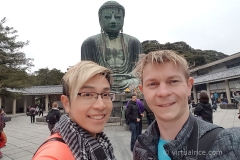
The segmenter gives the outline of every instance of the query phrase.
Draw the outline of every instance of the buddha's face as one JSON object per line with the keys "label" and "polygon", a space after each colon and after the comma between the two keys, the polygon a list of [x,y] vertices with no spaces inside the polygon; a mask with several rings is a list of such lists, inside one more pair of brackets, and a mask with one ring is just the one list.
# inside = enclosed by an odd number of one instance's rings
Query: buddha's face
{"label": "buddha's face", "polygon": [[109,34],[114,33],[119,33],[119,31],[123,28],[124,20],[123,11],[122,9],[114,8],[106,8],[102,10],[101,18],[100,16],[99,19],[101,27],[104,31],[105,32]]}

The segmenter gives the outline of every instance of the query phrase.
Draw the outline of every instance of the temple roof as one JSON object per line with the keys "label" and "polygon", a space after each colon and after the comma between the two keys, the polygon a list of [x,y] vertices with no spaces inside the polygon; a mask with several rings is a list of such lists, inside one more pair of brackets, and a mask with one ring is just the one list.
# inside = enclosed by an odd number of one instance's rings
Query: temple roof
{"label": "temple roof", "polygon": [[214,61],[210,63],[200,66],[197,67],[190,70],[190,73],[193,73],[199,70],[213,66],[218,64],[223,63],[236,58],[240,57],[240,52],[239,52],[237,53],[236,53],[227,57],[223,58],[219,60]]}
{"label": "temple roof", "polygon": [[62,94],[62,89],[63,91],[62,85],[49,85],[45,86],[32,86],[28,88],[25,88],[23,92],[22,91],[23,95],[39,95],[54,94]]}
{"label": "temple roof", "polygon": [[236,78],[240,77],[240,66],[232,68],[230,68],[226,70],[214,73],[212,73],[196,77],[195,79],[194,77],[194,84],[199,84],[212,82],[221,81],[223,80]]}

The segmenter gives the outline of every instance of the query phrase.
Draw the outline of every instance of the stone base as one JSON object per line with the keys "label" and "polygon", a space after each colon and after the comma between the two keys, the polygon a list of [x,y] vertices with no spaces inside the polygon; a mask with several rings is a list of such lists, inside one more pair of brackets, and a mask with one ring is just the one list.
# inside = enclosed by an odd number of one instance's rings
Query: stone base
{"label": "stone base", "polygon": [[237,109],[237,108],[235,104],[220,104],[220,108],[223,109]]}
{"label": "stone base", "polygon": [[[123,127],[125,131],[130,131],[129,128],[129,126],[125,124],[121,127]],[[144,124],[143,122],[142,126],[142,130],[145,129],[147,129],[148,125],[149,124]]]}
{"label": "stone base", "polygon": [[36,122],[46,122],[46,116],[41,116],[43,117],[36,117]]}
{"label": "stone base", "polygon": [[107,123],[120,123],[120,117],[110,117]]}
{"label": "stone base", "polygon": [[[123,126],[124,130],[129,131],[129,127],[126,123],[126,121],[123,117],[121,120],[121,125]],[[148,125],[147,120],[143,118],[142,121],[142,129],[147,129]]]}

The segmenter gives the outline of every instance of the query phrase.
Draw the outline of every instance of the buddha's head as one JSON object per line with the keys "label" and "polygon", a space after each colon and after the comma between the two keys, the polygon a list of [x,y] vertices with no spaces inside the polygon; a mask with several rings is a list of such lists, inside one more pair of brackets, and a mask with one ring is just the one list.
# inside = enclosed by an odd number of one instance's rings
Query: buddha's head
{"label": "buddha's head", "polygon": [[124,22],[125,10],[123,6],[118,3],[114,1],[107,1],[101,6],[98,13],[99,17],[99,22],[102,29],[102,30],[110,36],[112,35],[113,36],[117,34],[122,30]]}

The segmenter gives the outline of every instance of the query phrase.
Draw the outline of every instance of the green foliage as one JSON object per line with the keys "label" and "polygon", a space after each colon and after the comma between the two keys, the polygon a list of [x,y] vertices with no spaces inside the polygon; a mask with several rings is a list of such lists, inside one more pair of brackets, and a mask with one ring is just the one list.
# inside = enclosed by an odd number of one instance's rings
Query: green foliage
{"label": "green foliage", "polygon": [[142,43],[143,51],[144,53],[148,53],[152,51],[155,51],[160,50],[160,44],[156,41],[151,41],[149,44],[149,41],[145,41],[143,42]]}
{"label": "green foliage", "polygon": [[33,59],[27,58],[25,57],[25,53],[24,53],[20,51],[24,46],[28,45],[28,41],[24,42],[20,41],[17,41],[17,39],[18,35],[16,35],[17,31],[12,28],[7,26],[5,27],[2,25],[6,22],[6,18],[3,18],[0,22],[0,96],[11,97],[15,97],[19,95],[17,94],[11,93],[6,90],[9,89],[20,89],[29,86],[30,79],[26,71],[32,67],[33,66],[34,66],[32,63]]}
{"label": "green foliage", "polygon": [[61,83],[62,78],[64,74],[65,73],[63,73],[59,70],[55,68],[54,68],[51,70],[50,70],[47,68],[41,68],[43,69],[39,69],[39,70],[34,72],[35,75],[33,75],[31,76],[33,83],[33,85],[60,85]]}
{"label": "green foliage", "polygon": [[147,40],[147,41],[142,42],[142,45],[144,53],[146,54],[152,51],[161,50],[173,50],[178,52],[179,54],[184,56],[188,62],[190,67],[191,68],[192,68],[206,64],[226,57],[229,56],[224,54],[223,53],[212,50],[206,50],[194,49],[190,46],[184,42],[179,42],[162,44],[155,40],[149,41],[151,40]]}

